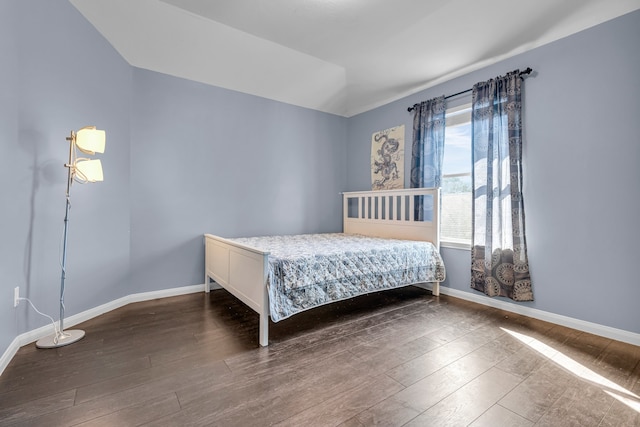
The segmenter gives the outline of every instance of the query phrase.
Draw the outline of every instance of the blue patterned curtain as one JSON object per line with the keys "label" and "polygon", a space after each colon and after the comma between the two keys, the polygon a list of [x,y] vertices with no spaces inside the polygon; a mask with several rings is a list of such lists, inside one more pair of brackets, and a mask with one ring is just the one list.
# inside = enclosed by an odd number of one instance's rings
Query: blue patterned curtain
{"label": "blue patterned curtain", "polygon": [[533,297],[525,239],[525,219],[522,195],[522,134],[521,103],[522,81],[518,70],[473,86],[472,105],[473,207],[472,268],[471,287],[490,296],[505,296],[517,301],[532,301]]}
{"label": "blue patterned curtain", "polygon": [[[445,116],[446,104],[445,97],[441,96],[428,101],[421,102],[414,107],[413,135],[410,188],[421,188],[440,187],[442,178],[442,166],[444,149]],[[430,219],[432,204],[425,200],[420,199],[415,202],[416,220]]]}

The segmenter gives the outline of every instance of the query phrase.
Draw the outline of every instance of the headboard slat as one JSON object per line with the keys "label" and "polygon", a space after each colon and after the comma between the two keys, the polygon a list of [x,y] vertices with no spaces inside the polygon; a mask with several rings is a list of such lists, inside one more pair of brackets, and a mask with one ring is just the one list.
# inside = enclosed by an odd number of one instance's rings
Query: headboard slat
{"label": "headboard slat", "polygon": [[[343,193],[343,228],[345,233],[360,234],[382,237],[412,240],[423,240],[430,241],[439,248],[440,225],[439,220],[439,212],[440,188],[415,188],[411,189],[349,192]],[[415,216],[416,200],[419,196],[423,198],[424,205],[431,208],[425,211],[425,217],[430,215],[431,219],[417,220]]]}

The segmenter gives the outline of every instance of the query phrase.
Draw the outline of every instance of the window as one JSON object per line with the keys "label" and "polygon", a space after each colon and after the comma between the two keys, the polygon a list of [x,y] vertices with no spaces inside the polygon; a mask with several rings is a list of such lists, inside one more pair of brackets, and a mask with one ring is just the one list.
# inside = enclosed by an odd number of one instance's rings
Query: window
{"label": "window", "polygon": [[441,241],[444,246],[467,248],[471,246],[472,210],[471,154],[471,103],[457,107],[449,108],[446,114],[445,142],[443,164],[443,171],[441,193]]}

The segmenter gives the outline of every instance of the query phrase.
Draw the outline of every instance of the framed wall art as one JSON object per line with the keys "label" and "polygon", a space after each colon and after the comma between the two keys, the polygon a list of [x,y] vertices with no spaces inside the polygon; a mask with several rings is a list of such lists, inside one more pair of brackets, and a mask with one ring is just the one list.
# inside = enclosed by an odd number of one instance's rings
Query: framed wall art
{"label": "framed wall art", "polygon": [[405,128],[403,124],[395,127],[377,132],[372,135],[371,158],[371,168],[372,190],[378,190],[399,189],[404,188],[404,138]]}

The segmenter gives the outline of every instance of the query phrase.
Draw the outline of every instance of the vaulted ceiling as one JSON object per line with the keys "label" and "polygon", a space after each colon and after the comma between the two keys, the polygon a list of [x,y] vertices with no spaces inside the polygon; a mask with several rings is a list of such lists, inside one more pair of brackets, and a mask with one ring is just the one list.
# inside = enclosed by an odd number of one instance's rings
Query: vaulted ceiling
{"label": "vaulted ceiling", "polygon": [[639,0],[109,0],[69,0],[131,65],[142,68],[338,115],[349,117],[574,33],[640,8]]}

